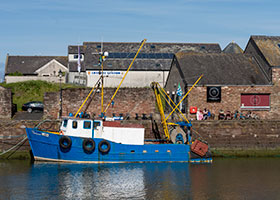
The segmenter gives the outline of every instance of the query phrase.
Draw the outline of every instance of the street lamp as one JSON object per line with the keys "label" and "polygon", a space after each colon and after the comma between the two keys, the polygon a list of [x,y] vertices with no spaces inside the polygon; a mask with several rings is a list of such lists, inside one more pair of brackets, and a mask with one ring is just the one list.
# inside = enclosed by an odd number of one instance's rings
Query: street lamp
{"label": "street lamp", "polygon": [[61,85],[62,75],[63,74],[61,70],[61,68],[58,73],[59,74],[60,86],[60,102],[58,103],[60,103],[59,118],[63,117],[62,116],[62,89]]}

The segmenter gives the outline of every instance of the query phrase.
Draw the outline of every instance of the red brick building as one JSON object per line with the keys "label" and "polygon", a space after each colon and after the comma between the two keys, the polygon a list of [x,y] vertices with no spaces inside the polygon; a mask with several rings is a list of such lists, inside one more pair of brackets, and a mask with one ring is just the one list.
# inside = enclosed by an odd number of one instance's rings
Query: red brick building
{"label": "red brick building", "polygon": [[202,110],[206,108],[217,116],[220,110],[235,112],[237,110],[246,113],[249,111],[256,113],[262,119],[278,119],[280,115],[280,100],[279,96],[280,92],[280,37],[256,36],[251,36],[244,53],[177,53],[172,63],[169,76],[166,85],[166,90],[170,92],[171,96],[178,101],[179,97],[176,93],[179,83],[184,93],[190,88],[199,76],[203,74],[203,77],[184,102],[181,109],[186,112],[190,118],[195,118],[195,114],[190,114],[190,105]]}

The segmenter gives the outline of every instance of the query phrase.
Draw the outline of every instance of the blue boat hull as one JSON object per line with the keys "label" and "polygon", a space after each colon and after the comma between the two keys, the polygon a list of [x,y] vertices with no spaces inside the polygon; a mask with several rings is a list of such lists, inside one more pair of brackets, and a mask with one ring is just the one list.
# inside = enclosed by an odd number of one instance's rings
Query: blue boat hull
{"label": "blue boat hull", "polygon": [[62,136],[32,128],[26,128],[26,130],[29,141],[35,160],[57,161],[64,162],[89,163],[97,163],[132,162],[211,162],[213,158],[200,158],[190,159],[190,145],[184,144],[156,144],[134,145],[129,145],[121,144],[109,141],[110,145],[110,149],[108,153],[101,153],[98,148],[98,145],[103,139],[94,138],[95,148],[92,152],[86,152],[83,147],[84,138],[68,136],[72,142],[70,149],[63,149],[59,143],[59,141]]}

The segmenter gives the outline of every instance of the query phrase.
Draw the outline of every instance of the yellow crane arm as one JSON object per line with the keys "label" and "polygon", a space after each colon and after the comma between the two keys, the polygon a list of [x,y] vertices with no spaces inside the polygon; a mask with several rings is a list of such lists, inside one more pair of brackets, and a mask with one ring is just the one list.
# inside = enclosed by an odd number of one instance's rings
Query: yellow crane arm
{"label": "yellow crane arm", "polygon": [[110,100],[110,101],[107,105],[104,111],[104,116],[106,112],[113,100],[118,91],[126,76],[133,64],[140,51],[144,45],[147,40],[148,39],[144,39],[141,44],[138,50],[131,63],[122,79],[118,87]]}
{"label": "yellow crane arm", "polygon": [[157,86],[157,83],[153,82],[152,85],[152,87],[154,91],[157,103],[161,118],[162,125],[163,127],[164,133],[167,139],[170,139],[170,136],[167,125],[165,118],[164,110],[163,107],[160,94],[159,90]]}
{"label": "yellow crane arm", "polygon": [[200,80],[203,76],[204,75],[201,75],[189,90],[181,100],[171,112],[168,116],[169,117],[166,117],[165,121],[168,120],[168,119],[172,114],[178,107],[181,103],[188,95],[190,92],[194,87]]}
{"label": "yellow crane arm", "polygon": [[[168,104],[173,110],[174,107],[173,106],[176,106],[176,104],[174,102],[166,92],[159,84],[160,83],[156,83],[159,88],[160,88],[159,93],[160,91],[161,95]],[[184,119],[189,123],[189,121],[187,119],[183,114],[179,108],[177,107],[177,111],[179,111],[179,112]],[[167,96],[171,103],[174,105],[172,106],[169,102],[166,98],[165,96]],[[177,116],[180,118],[181,121],[182,119],[180,116],[180,115]]]}

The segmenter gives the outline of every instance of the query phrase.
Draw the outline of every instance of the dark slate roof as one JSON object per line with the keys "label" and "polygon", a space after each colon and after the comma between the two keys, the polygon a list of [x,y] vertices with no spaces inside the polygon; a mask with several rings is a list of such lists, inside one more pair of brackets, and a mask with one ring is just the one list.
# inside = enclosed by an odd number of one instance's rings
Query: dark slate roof
{"label": "dark slate roof", "polygon": [[198,77],[202,74],[204,75],[202,79],[199,83],[199,85],[269,85],[269,81],[265,77],[255,60],[253,58],[243,54],[228,54],[222,53],[218,54],[214,53],[210,54],[194,53],[185,53],[181,52],[176,54],[176,58],[188,84],[193,84]]}
{"label": "dark slate roof", "polygon": [[15,72],[19,72],[23,74],[35,74],[34,72],[49,62],[54,59],[66,67],[67,67],[68,59],[66,56],[12,56],[8,55],[6,62],[5,74],[13,73]]}
{"label": "dark slate roof", "polygon": [[270,66],[280,66],[280,36],[251,36],[251,38],[249,39],[253,40],[266,59]]}
{"label": "dark slate roof", "polygon": [[[199,52],[216,53],[220,53],[221,51],[219,44],[179,43],[145,43],[145,44],[139,53],[147,53],[151,54],[156,53],[165,53],[174,54],[180,51],[189,52]],[[101,66],[98,66],[98,54],[101,50],[101,42],[83,42],[83,52],[85,60],[82,63],[82,71],[89,70],[99,70]],[[150,71],[169,70],[172,62],[172,58],[166,59],[159,59],[157,58],[153,59],[137,58],[131,69],[133,71],[141,70]],[[127,52],[136,53],[140,46],[140,43],[110,42],[105,42],[102,44],[103,52],[108,50],[109,54],[111,53],[116,53]],[[104,63],[104,70],[126,70],[133,59],[129,58],[108,58]],[[69,72],[77,71],[77,62],[69,62]],[[77,54],[77,46],[69,46],[68,49],[69,53],[73,54]]]}
{"label": "dark slate roof", "polygon": [[[68,46],[68,54],[77,54],[78,52],[78,45],[75,46],[71,45],[72,46]],[[83,54],[84,54],[86,46],[85,45],[81,45],[79,46],[80,48],[80,53]]]}
{"label": "dark slate roof", "polygon": [[[171,65],[172,59],[136,59],[132,66],[130,70],[133,71],[167,71],[169,70]],[[107,58],[103,64],[104,71],[105,70],[119,70],[124,71],[128,68],[132,61],[132,59],[125,59]],[[92,62],[88,62],[88,60],[85,60],[81,65],[83,70],[100,70],[101,68],[98,64],[98,55],[94,55],[95,59],[91,59],[94,61]],[[76,71],[77,71],[77,62],[69,62],[69,68],[71,72]]]}
{"label": "dark slate roof", "polygon": [[224,53],[243,53],[243,51],[238,44],[234,43],[236,42],[232,42],[228,44],[223,50]]}
{"label": "dark slate roof", "polygon": [[[188,51],[200,52],[217,53],[221,52],[221,48],[220,48],[219,44],[201,43],[145,43],[142,49],[141,48],[141,52],[150,53],[158,52],[167,53],[176,53],[180,51],[185,51],[190,52]],[[103,51],[114,52],[137,52],[140,46],[140,43],[118,42],[104,42],[102,46],[103,46]],[[84,46],[86,46],[86,51],[93,52],[100,52],[101,50],[101,46],[100,42],[83,42]]]}

